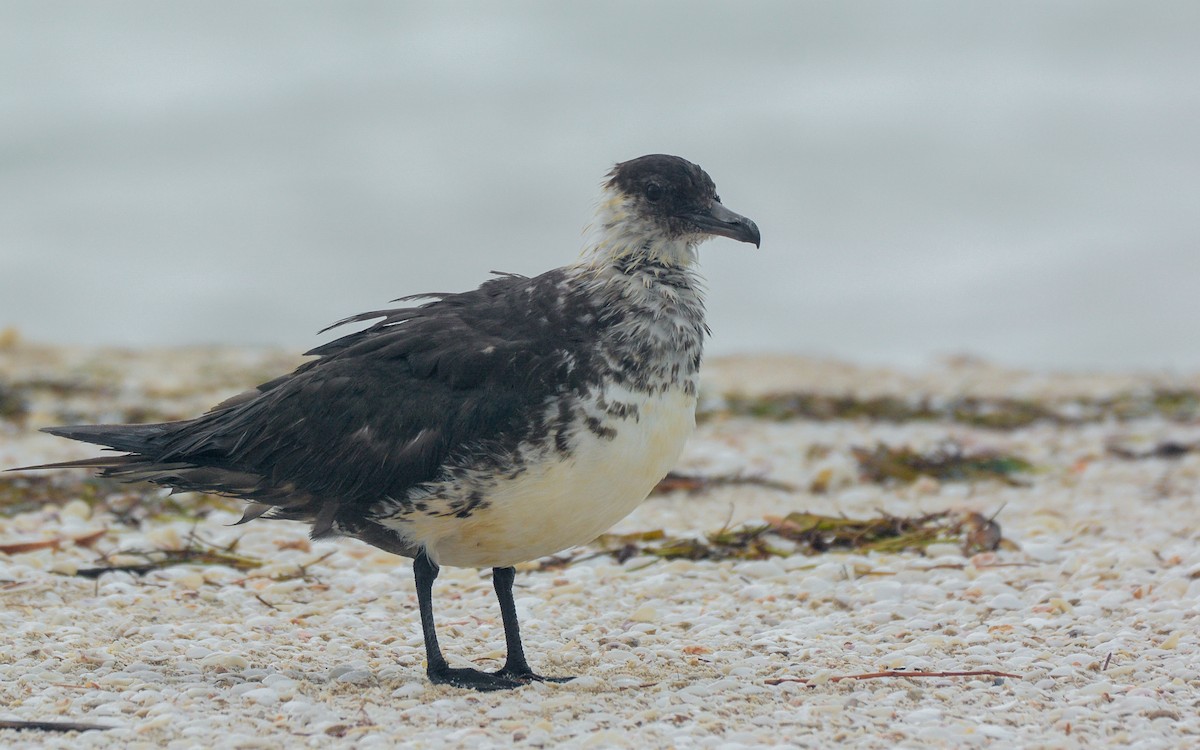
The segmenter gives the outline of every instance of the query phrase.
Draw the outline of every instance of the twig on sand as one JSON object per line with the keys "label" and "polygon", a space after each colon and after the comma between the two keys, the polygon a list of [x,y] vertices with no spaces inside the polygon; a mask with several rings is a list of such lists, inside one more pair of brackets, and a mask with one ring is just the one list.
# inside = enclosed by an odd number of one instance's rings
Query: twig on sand
{"label": "twig on sand", "polygon": [[[941,671],[935,672],[892,670],[871,673],[833,676],[824,681],[835,682],[846,680],[862,680],[895,677],[916,678],[987,676],[1020,679],[1021,675],[991,670],[957,671]],[[810,684],[810,678],[774,678],[766,680],[767,685],[777,685],[790,682],[805,684]]]}
{"label": "twig on sand", "polygon": [[0,729],[30,730],[56,732],[67,732],[101,730],[113,729],[113,726],[78,722],[38,721],[0,720]]}
{"label": "twig on sand", "polygon": [[44,539],[0,543],[0,552],[7,554],[20,554],[45,549],[59,549],[73,545],[83,547],[91,547],[102,537],[107,533],[108,529],[98,529],[74,536],[67,536]]}

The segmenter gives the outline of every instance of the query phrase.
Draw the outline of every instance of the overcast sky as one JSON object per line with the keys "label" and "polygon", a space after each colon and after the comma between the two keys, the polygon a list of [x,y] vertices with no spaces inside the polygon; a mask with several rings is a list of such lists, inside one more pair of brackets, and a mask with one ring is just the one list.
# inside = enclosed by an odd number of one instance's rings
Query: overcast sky
{"label": "overcast sky", "polygon": [[200,342],[311,347],[324,324],[405,294],[472,288],[493,269],[533,274],[574,259],[601,179],[613,162],[650,152],[677,153],[707,168],[727,205],[759,222],[762,250],[720,239],[703,246],[714,352],[788,351],[868,362],[920,365],[941,354],[971,353],[1007,364],[1047,368],[1200,368],[1200,186],[1200,2],[1155,2],[618,3],[176,2],[124,2],[7,2],[0,8],[0,322],[37,341],[152,346]]}

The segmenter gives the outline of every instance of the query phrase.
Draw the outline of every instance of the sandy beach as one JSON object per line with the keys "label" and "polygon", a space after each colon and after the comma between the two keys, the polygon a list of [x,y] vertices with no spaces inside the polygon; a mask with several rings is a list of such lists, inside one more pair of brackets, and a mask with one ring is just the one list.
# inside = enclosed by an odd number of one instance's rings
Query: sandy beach
{"label": "sandy beach", "polygon": [[[82,472],[0,475],[0,721],[88,723],[105,727],[82,732],[0,729],[0,747],[268,748],[281,747],[929,747],[1168,748],[1200,743],[1200,531],[1200,374],[1034,374],[961,358],[910,372],[789,357],[717,359],[707,367],[700,425],[677,470],[690,478],[725,478],[654,495],[600,543],[524,567],[517,579],[517,601],[530,660],[537,671],[577,679],[487,695],[427,683],[411,568],[402,560],[351,540],[311,543],[302,524],[260,521],[237,527],[238,502],[88,480]],[[291,354],[255,349],[113,350],[40,347],[13,339],[0,343],[0,468],[84,457],[90,448],[36,432],[38,426],[77,422],[186,418],[299,362]],[[714,545],[711,535],[801,513],[852,519],[909,518],[946,512],[995,520],[1000,536],[981,545],[947,536],[896,550],[851,545],[819,552],[768,532],[770,554]],[[505,645],[489,577],[480,571],[446,568],[436,586],[440,636],[451,663],[499,667]],[[663,545],[689,539],[710,542],[700,560],[666,553]]]}

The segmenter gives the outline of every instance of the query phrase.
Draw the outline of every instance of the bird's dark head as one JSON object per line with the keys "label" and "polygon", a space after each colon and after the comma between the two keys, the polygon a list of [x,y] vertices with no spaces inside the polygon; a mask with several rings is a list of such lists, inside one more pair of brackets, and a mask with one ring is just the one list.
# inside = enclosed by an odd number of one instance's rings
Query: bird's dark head
{"label": "bird's dark head", "polygon": [[695,261],[695,246],[713,236],[722,236],[760,246],[760,232],[753,221],[725,208],[717,194],[714,182],[698,165],[676,156],[653,154],[617,164],[608,175],[595,221],[590,228],[589,249],[594,253],[618,257],[640,252],[671,264],[687,265]]}

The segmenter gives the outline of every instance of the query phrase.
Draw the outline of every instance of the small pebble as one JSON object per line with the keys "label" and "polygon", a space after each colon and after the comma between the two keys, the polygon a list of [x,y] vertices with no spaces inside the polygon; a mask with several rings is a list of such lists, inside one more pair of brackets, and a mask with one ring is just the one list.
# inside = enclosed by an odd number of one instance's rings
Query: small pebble
{"label": "small pebble", "polygon": [[993,609],[1004,610],[1012,610],[1023,609],[1026,605],[1020,598],[1013,594],[1009,593],[1003,593],[994,597],[988,602],[988,606]]}
{"label": "small pebble", "polygon": [[223,653],[217,652],[205,657],[200,660],[200,666],[205,669],[215,669],[230,672],[244,670],[249,666],[249,661],[244,657],[239,654]]}
{"label": "small pebble", "polygon": [[268,687],[261,687],[242,692],[242,698],[252,702],[264,705],[273,705],[279,702],[280,697],[276,690]]}
{"label": "small pebble", "polygon": [[365,685],[374,681],[374,676],[369,670],[356,670],[347,671],[339,674],[334,678],[336,682],[344,684]]}

